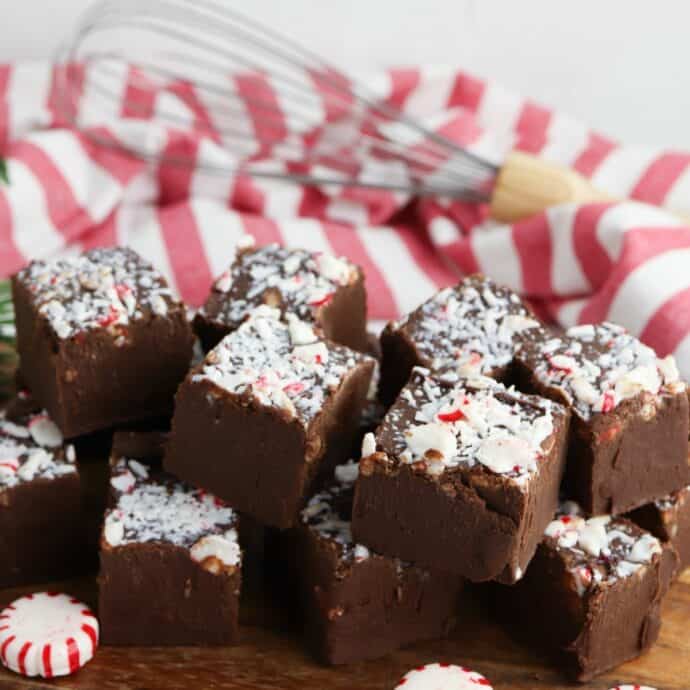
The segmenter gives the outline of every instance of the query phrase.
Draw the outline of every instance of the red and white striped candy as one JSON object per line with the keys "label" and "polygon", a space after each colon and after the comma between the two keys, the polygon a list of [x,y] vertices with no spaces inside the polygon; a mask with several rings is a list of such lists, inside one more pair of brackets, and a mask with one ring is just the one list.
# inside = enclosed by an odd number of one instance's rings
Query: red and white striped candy
{"label": "red and white striped candy", "polygon": [[41,592],[27,595],[16,600],[0,613],[0,659],[3,665],[13,671],[26,676],[40,676],[48,678],[74,673],[92,659],[98,644],[99,626],[96,618],[86,605],[65,594]]}
{"label": "red and white striped candy", "polygon": [[441,663],[434,663],[419,667],[408,672],[399,682],[394,690],[479,690],[483,688],[487,690],[492,690],[492,686],[486,678],[480,674],[460,666]]}

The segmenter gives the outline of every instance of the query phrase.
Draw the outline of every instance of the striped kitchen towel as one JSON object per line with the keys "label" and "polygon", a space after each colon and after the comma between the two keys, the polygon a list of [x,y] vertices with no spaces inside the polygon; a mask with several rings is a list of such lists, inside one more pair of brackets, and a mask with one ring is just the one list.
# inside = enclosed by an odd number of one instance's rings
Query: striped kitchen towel
{"label": "striped kitchen towel", "polygon": [[[451,69],[404,69],[373,75],[367,80],[380,99],[437,126],[448,137],[489,156],[501,147],[511,146],[575,168],[614,196],[635,201],[560,206],[513,225],[499,225],[487,219],[485,207],[444,199],[411,199],[400,193],[354,190],[330,191],[241,176],[211,177],[199,168],[143,163],[101,146],[67,127],[58,105],[60,68],[40,62],[0,66],[0,155],[6,159],[11,185],[0,187],[0,277],[12,274],[30,259],[118,243],[130,245],[157,265],[192,306],[202,302],[212,281],[230,262],[237,237],[248,231],[260,244],[272,241],[345,255],[364,267],[368,282],[371,319],[381,321],[408,311],[440,287],[453,283],[464,273],[480,271],[526,295],[544,316],[565,326],[608,319],[622,324],[663,355],[674,352],[685,376],[690,378],[690,229],[663,207],[690,212],[690,154],[622,145],[596,133],[567,116],[542,107],[499,86]],[[193,124],[209,118],[198,98],[178,84],[147,97],[135,113],[127,106],[138,83],[132,71],[122,73],[121,102],[111,103],[111,113],[93,113],[88,125],[104,139],[150,136],[159,98],[172,99]],[[187,136],[168,131],[160,146],[193,157],[214,155],[214,136]],[[261,122],[248,103],[243,123],[249,142],[260,137]],[[91,85],[87,74],[79,83],[77,108],[88,108]],[[280,92],[266,79],[259,87],[280,103]],[[334,118],[324,102],[324,128]]]}

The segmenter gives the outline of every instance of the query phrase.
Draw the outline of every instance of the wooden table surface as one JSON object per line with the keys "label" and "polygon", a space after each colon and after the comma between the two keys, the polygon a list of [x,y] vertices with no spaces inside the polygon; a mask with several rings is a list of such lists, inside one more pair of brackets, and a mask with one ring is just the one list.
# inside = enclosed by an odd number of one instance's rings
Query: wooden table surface
{"label": "wooden table surface", "polygon": [[[503,628],[490,617],[475,588],[466,593],[457,630],[449,639],[418,644],[376,661],[335,668],[320,666],[306,653],[297,634],[279,606],[266,603],[266,597],[255,583],[246,583],[241,608],[241,637],[239,645],[226,648],[125,648],[101,647],[92,661],[74,676],[50,681],[23,678],[0,668],[0,689],[16,690],[57,687],[78,690],[161,689],[200,690],[220,688],[231,690],[392,690],[402,675],[411,668],[436,661],[455,663],[469,667],[484,674],[496,690],[561,690],[577,687],[587,690],[604,690],[622,683],[648,685],[661,690],[690,690],[690,573],[689,569],[672,587],[663,605],[663,624],[659,641],[646,655],[586,684],[570,684],[538,653],[512,640]],[[96,601],[96,584],[94,576],[43,586],[0,591],[0,607],[22,594],[43,589],[63,591],[78,597],[94,608]]]}

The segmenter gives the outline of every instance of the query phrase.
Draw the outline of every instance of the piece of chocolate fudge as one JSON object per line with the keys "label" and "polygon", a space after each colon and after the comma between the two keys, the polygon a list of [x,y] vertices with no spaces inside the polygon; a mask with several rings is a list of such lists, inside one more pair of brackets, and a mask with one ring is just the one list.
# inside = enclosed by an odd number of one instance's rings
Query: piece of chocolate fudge
{"label": "piece of chocolate fudge", "polygon": [[519,634],[552,653],[567,674],[576,680],[585,681],[639,655],[655,642],[660,628],[660,603],[668,588],[678,557],[672,549],[627,519],[603,516],[586,519],[577,503],[565,502],[545,532],[545,536],[522,581],[510,588],[503,588],[497,601]]}
{"label": "piece of chocolate fudge", "polygon": [[407,381],[414,366],[423,366],[447,382],[457,382],[460,378],[482,374],[503,381],[509,377],[511,365],[520,334],[540,326],[539,321],[516,293],[480,275],[472,275],[456,286],[443,289],[400,321],[389,323],[381,334],[382,364],[380,395],[383,402],[391,405]]}
{"label": "piece of chocolate fudge", "polygon": [[325,340],[307,323],[290,314],[287,323],[280,320],[277,310],[262,305],[252,317],[220,342],[207,356],[203,364],[191,370],[177,393],[171,436],[164,462],[166,469],[189,482],[213,492],[237,508],[269,526],[284,528],[292,526],[319,473],[329,475],[336,464],[346,459],[358,434],[360,419],[374,365],[374,359]]}
{"label": "piece of chocolate fudge", "polygon": [[13,278],[13,296],[16,314],[17,346],[20,356],[21,377],[68,438],[124,423],[171,413],[174,392],[190,366],[193,335],[187,320],[185,306],[174,298],[163,276],[129,248],[96,249],[82,255],[48,262],[36,260]]}
{"label": "piece of chocolate fudge", "polygon": [[10,403],[7,410],[0,412],[0,586],[5,587],[63,578],[77,574],[86,567],[85,548],[86,535],[79,474],[77,469],[74,447],[65,443],[57,426],[31,399],[22,394]]}
{"label": "piece of chocolate fudge", "polygon": [[205,303],[195,317],[194,326],[205,350],[210,350],[226,335],[239,327],[251,314],[256,307],[263,304],[279,309],[283,315],[290,313],[320,328],[328,339],[362,352],[367,351],[366,312],[366,293],[363,273],[360,268],[346,260],[327,253],[316,253],[301,249],[285,248],[275,244],[254,248],[252,238],[248,236],[245,240],[240,241],[235,261],[215,282]]}
{"label": "piece of chocolate fudge", "polygon": [[115,433],[111,462],[111,507],[106,512],[101,540],[101,569],[99,579],[99,615],[102,642],[115,645],[222,645],[236,642],[238,631],[238,608],[241,579],[241,552],[238,542],[237,513],[218,499],[202,490],[192,488],[159,469],[161,434],[122,435]]}
{"label": "piece of chocolate fudge", "polygon": [[519,580],[536,549],[544,529],[556,509],[565,456],[569,414],[565,408],[549,400],[519,393],[483,376],[451,385],[433,377],[417,368],[374,435],[370,434],[364,438],[353,515],[354,538],[376,551],[434,569],[456,573],[473,581],[499,580],[508,583]]}
{"label": "piece of chocolate fudge", "polygon": [[637,509],[628,514],[629,518],[645,529],[649,531],[661,540],[670,544],[676,551],[679,558],[677,575],[690,565],[690,485]]}
{"label": "piece of chocolate fudge", "polygon": [[342,664],[380,657],[402,646],[421,640],[441,637],[448,633],[454,624],[462,582],[456,575],[430,572],[409,563],[380,555],[353,541],[350,527],[354,486],[358,467],[355,462],[336,466],[334,479],[309,500],[301,515],[301,525],[285,533],[288,558],[299,586],[308,640],[317,658],[326,663]]}
{"label": "piece of chocolate fudge", "polygon": [[526,339],[516,361],[517,376],[523,388],[552,398],[569,406],[573,414],[564,484],[565,495],[578,501],[589,514],[621,514],[690,484],[690,468],[688,464],[688,401],[685,384],[679,381],[678,371],[672,357],[658,359],[653,351],[616,324],[604,324],[575,326],[559,337],[541,333],[537,337]]}

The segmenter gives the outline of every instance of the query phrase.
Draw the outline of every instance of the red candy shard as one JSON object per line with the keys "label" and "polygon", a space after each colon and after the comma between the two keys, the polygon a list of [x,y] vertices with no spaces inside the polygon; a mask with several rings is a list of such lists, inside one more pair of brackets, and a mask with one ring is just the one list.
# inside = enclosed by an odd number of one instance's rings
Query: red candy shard
{"label": "red candy shard", "polygon": [[445,422],[452,423],[460,420],[466,417],[465,416],[464,413],[459,409],[446,413],[439,413],[437,416],[440,421]]}

